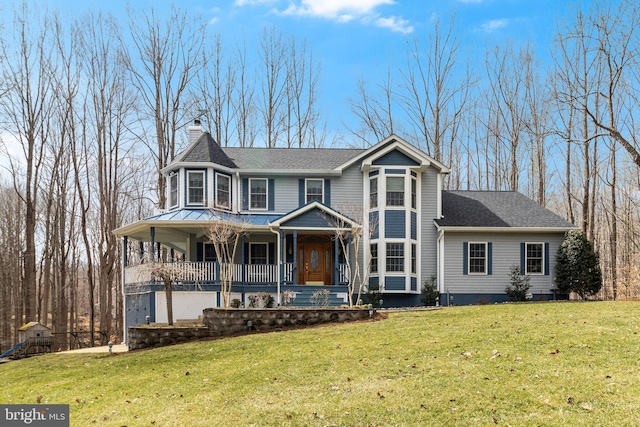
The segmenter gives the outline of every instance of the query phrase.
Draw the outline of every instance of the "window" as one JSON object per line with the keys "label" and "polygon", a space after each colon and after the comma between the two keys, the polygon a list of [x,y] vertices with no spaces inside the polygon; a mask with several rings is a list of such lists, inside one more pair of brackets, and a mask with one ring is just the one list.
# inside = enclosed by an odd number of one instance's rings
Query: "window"
{"label": "window", "polygon": [[250,179],[250,209],[267,209],[267,179]]}
{"label": "window", "polygon": [[169,203],[171,208],[176,207],[178,204],[178,175],[179,174],[175,173],[170,176],[169,180],[170,184],[170,199]]}
{"label": "window", "polygon": [[249,260],[250,264],[259,264],[264,265],[268,263],[268,245],[265,243],[250,243],[250,249]]}
{"label": "window", "polygon": [[416,210],[417,206],[417,183],[416,179],[412,178],[411,181],[411,208]]}
{"label": "window", "polygon": [[404,243],[386,243],[386,272],[404,272]]}
{"label": "window", "polygon": [[310,202],[315,201],[323,202],[323,189],[324,181],[321,179],[307,179],[306,182],[306,203]]}
{"label": "window", "polygon": [[230,177],[225,175],[217,174],[216,177],[217,182],[216,191],[216,200],[217,206],[225,208],[230,208]]}
{"label": "window", "polygon": [[193,205],[204,205],[204,172],[200,171],[187,171],[188,185],[188,204]]}
{"label": "window", "polygon": [[412,244],[411,247],[411,273],[416,275],[417,271],[417,248],[416,244]]}
{"label": "window", "polygon": [[217,258],[214,245],[210,243],[204,243],[204,261],[207,262],[211,262],[216,261]]}
{"label": "window", "polygon": [[370,271],[372,273],[377,273],[378,271],[378,243],[374,243],[370,245],[370,254],[371,258]]}
{"label": "window", "polygon": [[370,208],[377,208],[378,206],[378,179],[373,177],[370,181]]}
{"label": "window", "polygon": [[487,270],[486,243],[469,243],[469,274],[486,274]]}
{"label": "window", "polygon": [[387,206],[404,206],[404,177],[386,177],[386,202]]}
{"label": "window", "polygon": [[525,274],[542,274],[544,270],[543,268],[544,262],[544,247],[543,243],[526,243],[526,270]]}

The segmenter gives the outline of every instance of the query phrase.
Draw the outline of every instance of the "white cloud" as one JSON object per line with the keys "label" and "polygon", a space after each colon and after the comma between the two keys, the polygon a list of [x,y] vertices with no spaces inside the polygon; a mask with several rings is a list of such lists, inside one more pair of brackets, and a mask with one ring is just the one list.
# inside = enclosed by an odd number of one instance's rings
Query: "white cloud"
{"label": "white cloud", "polygon": [[372,14],[377,7],[381,5],[390,5],[395,2],[392,0],[301,0],[299,6],[292,2],[285,12],[289,14],[314,16],[331,19],[340,19],[343,17],[363,16]]}
{"label": "white cloud", "polygon": [[488,21],[481,25],[481,29],[486,32],[493,32],[497,30],[505,27],[509,24],[509,20],[507,19],[495,19],[497,20],[492,20]]}
{"label": "white cloud", "polygon": [[389,29],[393,31],[398,32],[405,34],[411,33],[414,29],[412,25],[410,25],[409,21],[398,17],[393,16],[386,18],[379,18],[375,21],[378,26]]}
{"label": "white cloud", "polygon": [[235,0],[234,5],[237,6],[251,6],[256,5],[273,3],[275,1],[273,0]]}
{"label": "white cloud", "polygon": [[[401,17],[394,16],[384,17],[375,11],[379,6],[396,4],[394,0],[300,0],[297,2],[290,2],[289,6],[279,13],[286,15],[309,16],[333,20],[344,23],[359,19],[365,22],[373,23],[380,27],[403,33],[411,33],[413,29],[409,22]],[[260,0],[236,0],[245,2],[254,1],[262,1]]]}

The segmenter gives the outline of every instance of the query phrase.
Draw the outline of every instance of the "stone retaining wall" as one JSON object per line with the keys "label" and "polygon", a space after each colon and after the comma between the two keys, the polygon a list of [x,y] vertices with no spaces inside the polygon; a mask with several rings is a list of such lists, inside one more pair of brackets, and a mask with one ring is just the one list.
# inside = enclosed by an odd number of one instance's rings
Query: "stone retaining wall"
{"label": "stone retaining wall", "polygon": [[265,331],[284,328],[284,327],[313,325],[323,323],[332,323],[359,320],[369,318],[369,310],[365,309],[285,309],[281,308],[260,310],[252,309],[228,309],[208,308],[203,311],[203,322],[208,326],[211,336],[222,336],[247,331]]}
{"label": "stone retaining wall", "polygon": [[334,323],[367,319],[371,316],[368,309],[341,309],[337,308],[313,309],[287,309],[283,308],[269,309],[228,309],[210,308],[203,311],[203,326],[155,326],[143,325],[128,328],[129,350],[134,350],[171,345],[211,337],[217,337],[246,332],[276,330],[291,327],[313,325],[323,323]]}
{"label": "stone retaining wall", "polygon": [[201,339],[209,337],[209,328],[205,326],[158,326],[143,326],[129,327],[129,350],[135,350],[147,348],[167,346]]}

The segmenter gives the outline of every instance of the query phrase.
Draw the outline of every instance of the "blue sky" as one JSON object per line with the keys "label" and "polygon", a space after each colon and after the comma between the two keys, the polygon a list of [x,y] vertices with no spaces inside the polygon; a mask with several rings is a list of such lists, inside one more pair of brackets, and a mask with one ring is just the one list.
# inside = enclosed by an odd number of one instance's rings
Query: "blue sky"
{"label": "blue sky", "polygon": [[[461,44],[462,63],[468,58],[476,66],[481,66],[486,49],[509,40],[516,42],[531,41],[543,61],[556,32],[555,19],[566,17],[569,12],[567,2],[559,0],[183,0],[175,3],[183,9],[202,16],[208,23],[212,32],[221,34],[224,40],[240,42],[246,40],[250,46],[257,46],[260,29],[273,24],[287,34],[294,34],[298,40],[305,39],[315,58],[321,65],[320,108],[326,113],[330,128],[335,128],[349,113],[348,98],[355,95],[354,86],[357,75],[369,81],[380,82],[389,67],[394,68],[396,63],[403,61],[406,43],[416,37],[424,40],[436,17],[444,23],[455,13]],[[169,10],[170,2],[142,0],[119,1],[86,0],[80,5],[70,0],[37,0],[59,10],[63,16],[73,16],[89,8],[111,10],[125,26],[127,5],[139,10],[153,6],[160,14]],[[4,10],[11,9],[5,5]]]}

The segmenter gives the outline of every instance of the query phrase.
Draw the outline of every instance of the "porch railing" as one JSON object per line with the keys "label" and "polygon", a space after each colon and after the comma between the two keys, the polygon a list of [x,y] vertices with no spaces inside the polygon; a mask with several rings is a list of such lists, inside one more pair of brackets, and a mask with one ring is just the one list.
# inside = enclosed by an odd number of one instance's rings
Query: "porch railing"
{"label": "porch railing", "polygon": [[[197,282],[204,283],[214,283],[219,281],[219,269],[216,262],[194,262],[187,261],[168,264],[172,276],[179,282],[193,283]],[[234,264],[234,283],[257,284],[277,284],[278,272],[278,266],[271,264]],[[153,268],[146,264],[127,266],[125,270],[125,285],[144,283],[153,279]],[[295,284],[297,280],[295,267],[293,263],[284,263],[283,275],[281,279],[284,283]],[[348,283],[347,269],[345,264],[339,264],[336,284],[344,284]]]}

